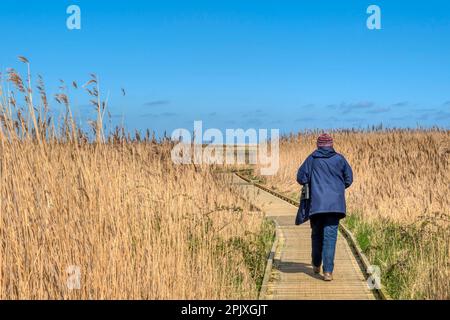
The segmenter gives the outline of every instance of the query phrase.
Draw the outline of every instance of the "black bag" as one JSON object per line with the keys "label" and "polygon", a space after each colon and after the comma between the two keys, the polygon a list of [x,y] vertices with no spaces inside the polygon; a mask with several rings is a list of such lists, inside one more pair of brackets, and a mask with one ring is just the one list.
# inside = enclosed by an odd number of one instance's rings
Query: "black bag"
{"label": "black bag", "polygon": [[312,161],[311,170],[309,176],[309,182],[303,185],[300,197],[300,204],[297,213],[295,221],[295,225],[300,225],[309,220],[309,216],[311,203],[310,194],[310,188],[313,164],[314,164],[314,158]]}
{"label": "black bag", "polygon": [[297,213],[295,223],[297,225],[299,225],[309,220],[310,205],[309,190],[309,184],[308,184],[303,185],[303,186],[300,198],[300,204]]}

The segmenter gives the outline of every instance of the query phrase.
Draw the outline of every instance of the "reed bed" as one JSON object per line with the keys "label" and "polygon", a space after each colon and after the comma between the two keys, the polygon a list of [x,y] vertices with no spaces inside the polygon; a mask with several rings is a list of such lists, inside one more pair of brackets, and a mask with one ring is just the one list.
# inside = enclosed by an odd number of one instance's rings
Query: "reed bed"
{"label": "reed bed", "polygon": [[112,136],[104,136],[104,118],[107,113],[107,103],[101,99],[97,76],[93,75],[84,87],[98,116],[92,120],[92,135],[75,126],[68,95],[62,82],[61,92],[53,97],[67,110],[62,121],[58,122],[51,118],[50,106],[42,79],[33,87],[28,59],[20,58],[27,68],[27,77],[23,78],[16,70],[8,70],[6,82],[0,89],[0,188],[1,192],[0,245],[0,299],[208,299],[257,298],[266,256],[274,228],[264,220],[262,213],[252,208],[232,191],[228,176],[215,174],[212,166],[176,165],[170,159],[171,142],[164,139],[160,141],[138,135],[133,137],[118,128]]}
{"label": "reed bed", "polygon": [[[344,155],[352,166],[354,173],[354,183],[347,191],[348,222],[372,262],[381,266],[383,282],[395,298],[412,299],[450,299],[450,137],[450,130],[436,129],[345,130],[332,132],[336,151]],[[280,168],[277,174],[263,179],[265,183],[278,191],[297,198],[300,189],[296,181],[296,174],[299,166],[315,148],[317,132],[305,132],[284,137],[280,143]]]}

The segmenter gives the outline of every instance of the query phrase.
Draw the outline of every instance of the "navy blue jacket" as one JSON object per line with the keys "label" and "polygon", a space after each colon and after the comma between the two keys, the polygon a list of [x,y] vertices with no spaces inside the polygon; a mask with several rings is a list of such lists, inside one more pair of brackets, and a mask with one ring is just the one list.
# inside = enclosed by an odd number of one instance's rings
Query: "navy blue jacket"
{"label": "navy blue jacket", "polygon": [[300,167],[297,174],[297,182],[302,185],[306,183],[310,183],[310,195],[311,201],[310,216],[322,213],[336,213],[343,217],[346,215],[345,190],[353,183],[353,175],[351,167],[343,156],[335,152],[333,148],[329,147],[322,147],[313,152],[304,162]]}

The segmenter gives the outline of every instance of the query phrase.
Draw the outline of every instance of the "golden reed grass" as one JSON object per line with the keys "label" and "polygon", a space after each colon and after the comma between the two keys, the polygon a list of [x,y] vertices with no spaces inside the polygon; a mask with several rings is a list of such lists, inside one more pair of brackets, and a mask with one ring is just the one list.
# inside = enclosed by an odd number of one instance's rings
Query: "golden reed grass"
{"label": "golden reed grass", "polygon": [[[1,190],[0,247],[0,299],[182,299],[255,298],[257,294],[257,284],[241,249],[230,244],[231,240],[248,241],[250,248],[263,225],[263,215],[251,208],[232,191],[226,177],[214,175],[211,167],[173,165],[170,156],[171,143],[167,140],[157,144],[154,140],[137,141],[118,134],[104,138],[102,120],[107,105],[101,101],[95,75],[86,85],[99,118],[92,122],[95,138],[93,143],[88,143],[88,136],[75,127],[68,98],[63,91],[54,98],[66,107],[67,113],[60,127],[49,116],[48,100],[42,80],[38,85],[40,101],[34,102],[31,81],[23,81],[18,72],[10,69],[7,82],[16,90],[0,91],[0,186]],[[80,289],[71,290],[67,285],[69,279],[73,279],[71,265],[80,270]],[[28,80],[30,77],[28,61],[21,60],[28,65]]]}
{"label": "golden reed grass", "polygon": [[[385,256],[393,261],[382,260],[384,271],[395,266],[400,266],[405,259],[413,259],[407,269],[397,275],[405,278],[406,284],[397,297],[404,298],[450,298],[450,137],[450,130],[431,129],[425,130],[375,130],[361,131],[345,130],[332,132],[336,151],[343,154],[352,166],[354,173],[354,183],[347,191],[347,207],[349,213],[357,216],[372,232],[369,256]],[[296,181],[297,168],[316,147],[317,134],[312,132],[284,137],[280,143],[280,168],[277,174],[266,178],[266,183],[280,192],[297,197],[300,189]],[[399,227],[400,236],[394,240],[390,239],[388,228],[391,223]],[[407,238],[412,245],[406,249],[402,241]],[[393,252],[388,247],[388,241],[395,241]],[[420,230],[413,234],[410,230]]]}
{"label": "golden reed grass", "polygon": [[[354,172],[354,182],[351,188],[347,190],[348,211],[363,211],[368,219],[377,219],[382,216],[399,221],[410,221],[418,217],[436,212],[450,216],[450,199],[449,194],[450,170],[450,131],[440,130],[395,130],[391,131],[347,132],[337,132],[333,134],[336,151],[344,155],[351,165]],[[299,167],[304,160],[315,149],[317,135],[313,134],[299,134],[283,139],[280,143],[280,168],[276,175],[267,177],[267,182],[282,192],[290,193],[298,192],[299,187],[296,181],[296,174]]]}

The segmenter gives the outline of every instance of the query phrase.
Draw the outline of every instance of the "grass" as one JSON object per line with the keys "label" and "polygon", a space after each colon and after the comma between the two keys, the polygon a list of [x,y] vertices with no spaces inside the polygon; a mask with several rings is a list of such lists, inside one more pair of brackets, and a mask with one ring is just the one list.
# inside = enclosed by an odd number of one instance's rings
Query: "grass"
{"label": "grass", "polygon": [[365,224],[358,220],[356,215],[350,215],[346,218],[345,223],[345,225],[349,227],[350,230],[354,233],[355,237],[355,238],[363,252],[366,252],[370,245],[371,238],[373,235],[371,227],[369,224]]}
{"label": "grass", "polygon": [[[386,220],[375,223],[366,223],[360,213],[349,214],[345,223],[354,234],[361,248],[373,264],[381,267],[382,282],[392,297],[398,299],[450,299],[448,288],[448,283],[444,277],[442,283],[434,282],[434,278],[440,277],[439,274],[448,272],[450,264],[444,252],[449,250],[449,243],[438,234],[429,232],[427,223],[414,224],[406,226]],[[443,261],[447,260],[446,269],[439,270],[439,266],[434,263],[438,259]],[[423,279],[424,273],[421,266],[425,266],[428,274]],[[433,256],[437,254],[443,254],[439,257]],[[443,246],[437,250],[436,246]]]}
{"label": "grass", "polygon": [[229,240],[228,244],[240,251],[252,277],[256,283],[258,292],[260,291],[264,275],[267,258],[274,240],[274,234],[275,226],[273,222],[268,220],[265,220],[259,233],[253,237],[252,241],[246,241],[242,237],[237,237]]}

